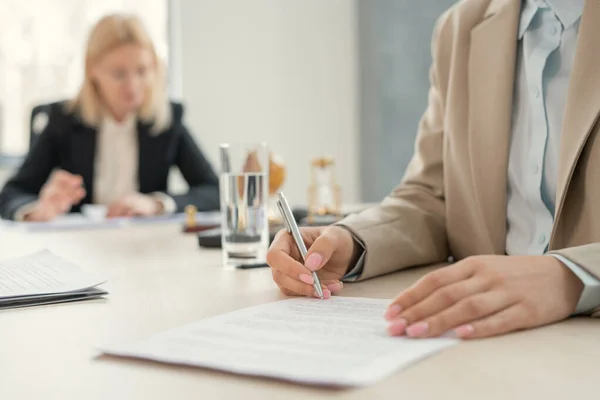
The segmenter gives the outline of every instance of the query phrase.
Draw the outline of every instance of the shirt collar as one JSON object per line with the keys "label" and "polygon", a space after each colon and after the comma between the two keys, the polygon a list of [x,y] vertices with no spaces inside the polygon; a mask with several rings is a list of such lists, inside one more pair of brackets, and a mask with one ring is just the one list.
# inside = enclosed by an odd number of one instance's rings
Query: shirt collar
{"label": "shirt collar", "polygon": [[582,15],[585,2],[585,0],[523,0],[519,29],[519,39],[521,39],[529,27],[539,9],[549,8],[555,13],[565,29],[568,28],[579,20]]}
{"label": "shirt collar", "polygon": [[135,114],[131,113],[125,117],[122,121],[116,121],[113,117],[106,113],[103,120],[103,127],[108,130],[112,131],[131,130],[135,125],[136,119]]}

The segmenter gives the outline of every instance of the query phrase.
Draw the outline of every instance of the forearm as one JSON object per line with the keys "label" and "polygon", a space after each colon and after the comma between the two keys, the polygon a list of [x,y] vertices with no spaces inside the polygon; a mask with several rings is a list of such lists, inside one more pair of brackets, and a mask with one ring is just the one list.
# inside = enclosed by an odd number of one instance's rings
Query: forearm
{"label": "forearm", "polygon": [[16,187],[9,182],[5,187],[0,194],[0,216],[2,219],[13,220],[21,214],[20,211],[36,201],[38,197],[34,194],[20,189]]}
{"label": "forearm", "polygon": [[388,197],[378,206],[344,219],[339,224],[350,230],[359,246],[364,247],[364,254],[358,255],[359,262],[365,263],[362,269],[349,270],[350,274],[346,278],[350,280],[362,280],[413,266],[443,262],[448,258],[448,249],[444,218],[443,201],[434,197],[429,193],[410,188],[400,188]]}
{"label": "forearm", "polygon": [[24,206],[37,200],[39,194],[43,186],[46,182],[52,171],[57,165],[55,144],[53,138],[55,134],[52,115],[49,124],[40,135],[34,145],[30,150],[22,164],[16,173],[5,185],[0,194],[0,216],[4,219],[14,219],[18,210]]}

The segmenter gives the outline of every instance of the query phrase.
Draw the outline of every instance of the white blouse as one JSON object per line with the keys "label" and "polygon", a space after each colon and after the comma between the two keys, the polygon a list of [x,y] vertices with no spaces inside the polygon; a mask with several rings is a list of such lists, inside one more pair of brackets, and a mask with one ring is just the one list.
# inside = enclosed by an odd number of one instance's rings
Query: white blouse
{"label": "white blouse", "polygon": [[110,117],[105,117],[99,129],[97,137],[94,172],[94,192],[92,196],[94,204],[108,205],[128,194],[139,191],[138,176],[138,142],[135,116],[131,115],[121,122],[116,121]]}
{"label": "white blouse", "polygon": [[[137,132],[137,120],[135,115],[131,115],[121,122],[117,121],[110,117],[105,117],[98,130],[94,167],[94,186],[92,196],[93,204],[109,205],[126,195],[139,191],[138,169],[139,147]],[[161,202],[165,213],[172,213],[176,211],[176,205],[173,199],[164,193],[155,192],[149,195]],[[22,207],[15,213],[15,219],[22,221],[35,205],[35,201]]]}

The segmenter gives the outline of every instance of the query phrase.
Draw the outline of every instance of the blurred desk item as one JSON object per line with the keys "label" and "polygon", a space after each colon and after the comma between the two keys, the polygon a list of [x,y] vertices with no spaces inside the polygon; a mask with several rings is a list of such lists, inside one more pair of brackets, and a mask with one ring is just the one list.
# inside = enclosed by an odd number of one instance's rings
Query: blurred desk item
{"label": "blurred desk item", "polygon": [[335,163],[333,157],[320,157],[314,159],[311,164],[311,183],[308,189],[308,213],[307,220],[309,224],[315,224],[317,218],[330,217],[327,219],[331,220],[335,218],[334,222],[342,218],[341,203],[342,205],[341,192],[341,188],[337,183],[334,168]]}
{"label": "blurred desk item", "polygon": [[78,213],[73,213],[60,216],[51,221],[45,222],[21,222],[4,220],[0,221],[3,227],[16,231],[31,232],[52,232],[68,230],[84,230],[118,228],[126,225],[126,218],[105,218],[103,219],[89,218],[84,214]]}
{"label": "blurred desk item", "polygon": [[269,227],[268,218],[270,151],[266,143],[224,143],[220,145],[221,170],[220,175],[220,208],[222,215],[221,223],[223,264],[231,266],[249,263],[265,263],[269,242]]}
{"label": "blurred desk item", "polygon": [[[188,217],[185,213],[170,214],[142,217],[131,217],[103,218],[89,217],[84,214],[78,213],[71,214],[66,214],[48,222],[21,222],[4,220],[0,220],[0,227],[10,230],[28,232],[52,232],[70,230],[76,230],[80,231],[89,230],[100,230],[120,228],[133,225],[150,225],[171,224],[176,222],[181,223]],[[195,214],[195,224],[199,230],[212,229],[220,226],[220,212],[199,212]]]}
{"label": "blurred desk item", "polygon": [[[213,229],[220,227],[220,222],[219,218],[213,217],[207,220],[202,218],[201,214],[199,214],[196,207],[192,205],[185,206],[184,216],[185,214],[185,221],[183,227],[183,233],[195,233]],[[219,212],[215,212],[210,214],[214,216],[220,215]]]}
{"label": "blurred desk item", "polygon": [[[106,290],[110,292],[110,300],[92,300],[75,304],[46,306],[1,311],[0,350],[3,361],[0,365],[0,398],[5,399],[118,400],[141,399],[147,400],[170,399],[184,400],[197,398],[259,400],[284,399],[288,400],[321,399],[354,400],[411,397],[418,399],[475,400],[597,398],[600,321],[586,318],[574,318],[558,324],[490,339],[469,341],[448,349],[378,383],[360,390],[338,390],[297,385],[267,379],[243,377],[208,370],[163,365],[99,356],[98,349],[111,344],[139,340],[158,332],[212,316],[285,298],[273,283],[270,268],[243,270],[223,268],[221,251],[217,250],[199,250],[195,235],[181,235],[181,222],[167,224],[133,225],[122,229],[50,232],[45,234],[0,230],[1,258],[6,259],[45,249],[107,279]],[[370,297],[391,299],[433,268],[412,269],[359,283],[344,285],[343,296]]]}
{"label": "blurred desk item", "polygon": [[[307,210],[302,208],[294,208],[292,212],[297,223],[300,227],[315,226],[327,226],[339,221],[337,216],[331,215],[315,216],[312,221],[307,218],[308,214]],[[211,248],[221,248],[221,231],[220,227],[216,227],[198,231],[198,242],[200,247]],[[375,204],[367,203],[365,204],[354,204],[346,205],[341,208],[344,216],[355,212],[359,212]],[[270,233],[269,244],[273,241],[275,236],[279,230],[284,229],[283,222],[278,223],[271,221],[269,226]]]}
{"label": "blurred desk item", "polygon": [[268,216],[268,220],[270,224],[281,224],[282,220],[276,206],[277,194],[283,186],[287,173],[285,164],[282,158],[278,155],[272,152],[269,154],[269,193]]}
{"label": "blurred desk item", "polygon": [[108,210],[108,206],[104,205],[94,204],[86,204],[81,207],[81,214],[86,218],[92,221],[101,222],[107,219]]}
{"label": "blurred desk item", "polygon": [[105,281],[64,259],[53,254],[46,250],[0,262],[0,309],[29,307],[38,305],[64,303],[98,298],[109,293],[97,287]]}

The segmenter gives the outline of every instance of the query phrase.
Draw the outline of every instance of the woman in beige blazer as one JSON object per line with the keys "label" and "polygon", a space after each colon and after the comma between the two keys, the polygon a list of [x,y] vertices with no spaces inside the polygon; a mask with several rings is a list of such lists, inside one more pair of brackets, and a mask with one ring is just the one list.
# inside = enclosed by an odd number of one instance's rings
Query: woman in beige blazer
{"label": "woman in beige blazer", "polygon": [[[432,49],[433,59],[428,107],[421,121],[414,156],[399,186],[376,207],[351,216],[335,226],[302,230],[310,253],[303,264],[289,234],[280,233],[267,254],[274,280],[285,294],[314,296],[310,271],[318,271],[326,298],[342,289],[342,280],[361,280],[418,265],[456,261],[427,275],[393,301],[386,314],[390,334],[417,337],[433,337],[449,332],[461,338],[479,338],[556,322],[578,313],[599,316],[600,294],[600,143],[599,137],[600,89],[600,1],[566,2],[563,7],[581,6],[573,59],[567,93],[562,93],[566,108],[557,111],[563,119],[555,181],[555,205],[547,233],[536,237],[545,248],[538,253],[522,254],[507,249],[507,232],[511,227],[507,208],[511,198],[510,151],[515,93],[521,48],[522,6],[538,13],[539,2],[512,0],[465,0],[459,2],[440,18],[435,30]],[[564,32],[558,28],[546,31],[552,36]],[[535,214],[526,212],[521,217],[534,220]]]}

